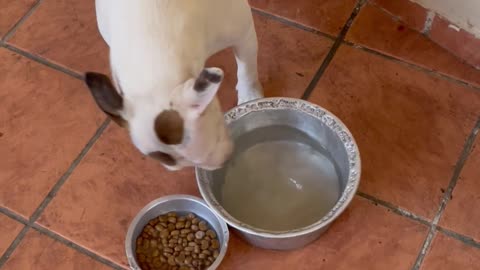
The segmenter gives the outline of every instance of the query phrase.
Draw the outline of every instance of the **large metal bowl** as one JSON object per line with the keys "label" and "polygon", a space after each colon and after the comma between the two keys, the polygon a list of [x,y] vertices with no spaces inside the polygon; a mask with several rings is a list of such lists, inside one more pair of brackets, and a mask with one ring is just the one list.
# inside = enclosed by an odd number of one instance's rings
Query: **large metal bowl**
{"label": "large metal bowl", "polygon": [[175,212],[184,213],[188,212],[193,213],[209,223],[216,232],[220,243],[220,251],[219,255],[212,265],[206,270],[213,270],[217,269],[226,253],[229,239],[229,231],[226,223],[213,212],[211,210],[200,198],[188,195],[173,195],[160,198],[151,202],[140,211],[131,223],[126,236],[125,244],[126,254],[131,270],[142,270],[136,260],[136,240],[144,228],[150,220],[168,212]]}
{"label": "large metal bowl", "polygon": [[282,133],[281,129],[269,135],[264,134],[260,135],[250,136],[250,143],[238,143],[239,138],[261,128],[272,126],[277,126],[296,129],[309,138],[311,143],[318,144],[329,153],[338,170],[339,195],[330,210],[310,225],[285,231],[276,231],[260,229],[235,218],[222,206],[222,198],[220,194],[225,181],[225,174],[222,170],[210,171],[197,168],[196,173],[197,180],[201,194],[211,209],[237,231],[246,241],[255,246],[268,249],[283,250],[290,250],[302,247],[317,239],[346,208],[353,198],[359,185],[361,166],[359,151],[353,137],[345,125],[330,112],[318,106],[303,100],[288,98],[266,98],[249,102],[238,106],[226,113],[225,119],[235,142],[235,149],[233,158],[246,149],[260,142],[282,138]]}

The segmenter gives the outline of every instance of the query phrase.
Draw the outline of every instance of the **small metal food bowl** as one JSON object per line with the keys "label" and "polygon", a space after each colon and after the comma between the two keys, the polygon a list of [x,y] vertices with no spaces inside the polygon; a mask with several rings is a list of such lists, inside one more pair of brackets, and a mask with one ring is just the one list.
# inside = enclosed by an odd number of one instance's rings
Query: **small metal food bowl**
{"label": "small metal food bowl", "polygon": [[[361,170],[361,162],[358,148],[353,137],[347,128],[338,118],[328,111],[316,105],[303,100],[288,98],[264,98],[242,104],[225,113],[225,119],[235,144],[235,149],[231,159],[220,169],[213,171],[196,168],[197,181],[201,194],[211,209],[232,227],[249,243],[260,248],[279,250],[289,250],[301,248],[317,239],[346,208],[353,198],[359,185]],[[303,147],[320,150],[303,159],[290,156],[290,150],[283,154],[278,154],[280,149],[270,148],[264,151],[258,151],[252,154],[252,159],[260,159],[272,152],[272,159],[280,158],[278,163],[272,162],[271,170],[286,170],[286,174],[296,170],[284,169],[293,163],[301,168],[299,176],[305,173],[302,164],[310,163],[310,159],[320,158],[332,164],[329,169],[335,173],[322,171],[326,166],[314,166],[307,184],[313,184],[321,186],[314,190],[305,187],[289,176],[284,177],[286,182],[303,193],[295,193],[291,196],[272,195],[279,190],[267,185],[256,187],[239,196],[239,201],[236,205],[237,213],[228,209],[226,201],[240,193],[245,179],[245,185],[256,185],[255,179],[248,178],[250,171],[262,170],[257,160],[249,162],[247,157],[243,159],[249,165],[235,171],[243,176],[234,178],[237,183],[232,184],[227,176],[232,165],[242,153],[258,145],[277,141],[298,143]],[[264,216],[257,214],[255,220],[246,221],[244,217],[264,206],[259,201],[269,204],[287,204],[303,198],[303,194],[308,194],[309,198],[331,197],[330,203],[326,206],[308,201],[308,207],[300,208],[300,211],[290,212],[288,217],[294,219],[311,212],[316,215],[303,217],[308,223],[289,228],[282,226],[287,224],[274,224],[279,228],[271,229],[259,225],[275,218],[284,218],[283,208],[266,211]],[[330,185],[322,186],[325,177],[330,177]],[[266,201],[261,199],[270,196],[274,199]],[[323,207],[322,214],[314,212]],[[231,183],[229,193],[224,193]],[[272,186],[281,180],[274,180]],[[279,148],[284,144],[279,144]]]}
{"label": "small metal food bowl", "polygon": [[132,221],[128,230],[125,242],[126,255],[131,269],[134,270],[142,270],[139,265],[136,258],[136,240],[150,220],[162,215],[170,212],[183,213],[192,213],[204,220],[214,229],[218,237],[220,244],[220,248],[219,255],[213,263],[207,270],[213,270],[217,269],[226,254],[229,238],[229,231],[226,223],[220,218],[206,205],[204,201],[196,197],[188,195],[172,195],[160,198],[153,201],[143,208]]}

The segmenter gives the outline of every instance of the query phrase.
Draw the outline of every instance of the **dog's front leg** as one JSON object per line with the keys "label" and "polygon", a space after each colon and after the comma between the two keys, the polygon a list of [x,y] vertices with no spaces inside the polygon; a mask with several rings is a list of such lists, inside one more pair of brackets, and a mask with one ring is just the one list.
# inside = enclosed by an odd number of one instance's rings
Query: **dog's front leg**
{"label": "dog's front leg", "polygon": [[238,81],[236,86],[238,98],[238,104],[263,97],[263,90],[258,78],[257,59],[257,51],[258,49],[257,38],[254,26],[252,21],[251,26],[245,37],[237,42],[234,46],[234,51],[237,64],[237,75]]}
{"label": "dog's front leg", "polygon": [[114,0],[96,0],[95,3],[96,12],[97,24],[99,31],[102,37],[109,47],[111,44],[110,33],[111,29],[108,27],[110,26],[108,22],[110,14],[109,13],[111,7],[115,4]]}

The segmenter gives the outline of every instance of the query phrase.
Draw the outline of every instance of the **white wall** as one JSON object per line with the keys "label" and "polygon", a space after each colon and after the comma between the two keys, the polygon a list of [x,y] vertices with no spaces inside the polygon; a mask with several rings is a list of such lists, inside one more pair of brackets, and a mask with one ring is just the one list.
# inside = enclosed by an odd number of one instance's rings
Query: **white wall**
{"label": "white wall", "polygon": [[426,8],[435,12],[443,17],[444,17],[457,26],[473,34],[480,39],[480,0],[410,0],[416,2]]}

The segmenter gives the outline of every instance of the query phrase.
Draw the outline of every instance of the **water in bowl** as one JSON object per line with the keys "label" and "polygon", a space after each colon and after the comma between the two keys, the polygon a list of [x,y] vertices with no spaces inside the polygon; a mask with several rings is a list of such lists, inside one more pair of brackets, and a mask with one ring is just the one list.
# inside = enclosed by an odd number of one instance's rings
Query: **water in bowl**
{"label": "water in bowl", "polygon": [[[236,140],[238,146],[250,145],[235,154],[232,160],[227,163],[224,172],[224,183],[221,189],[221,204],[227,212],[238,220],[257,228],[272,231],[283,231],[301,228],[312,224],[320,220],[324,215],[330,211],[337,201],[341,192],[339,177],[335,164],[327,151],[317,144],[305,134],[293,128],[278,126],[254,130]],[[252,146],[251,141],[257,141]]]}

